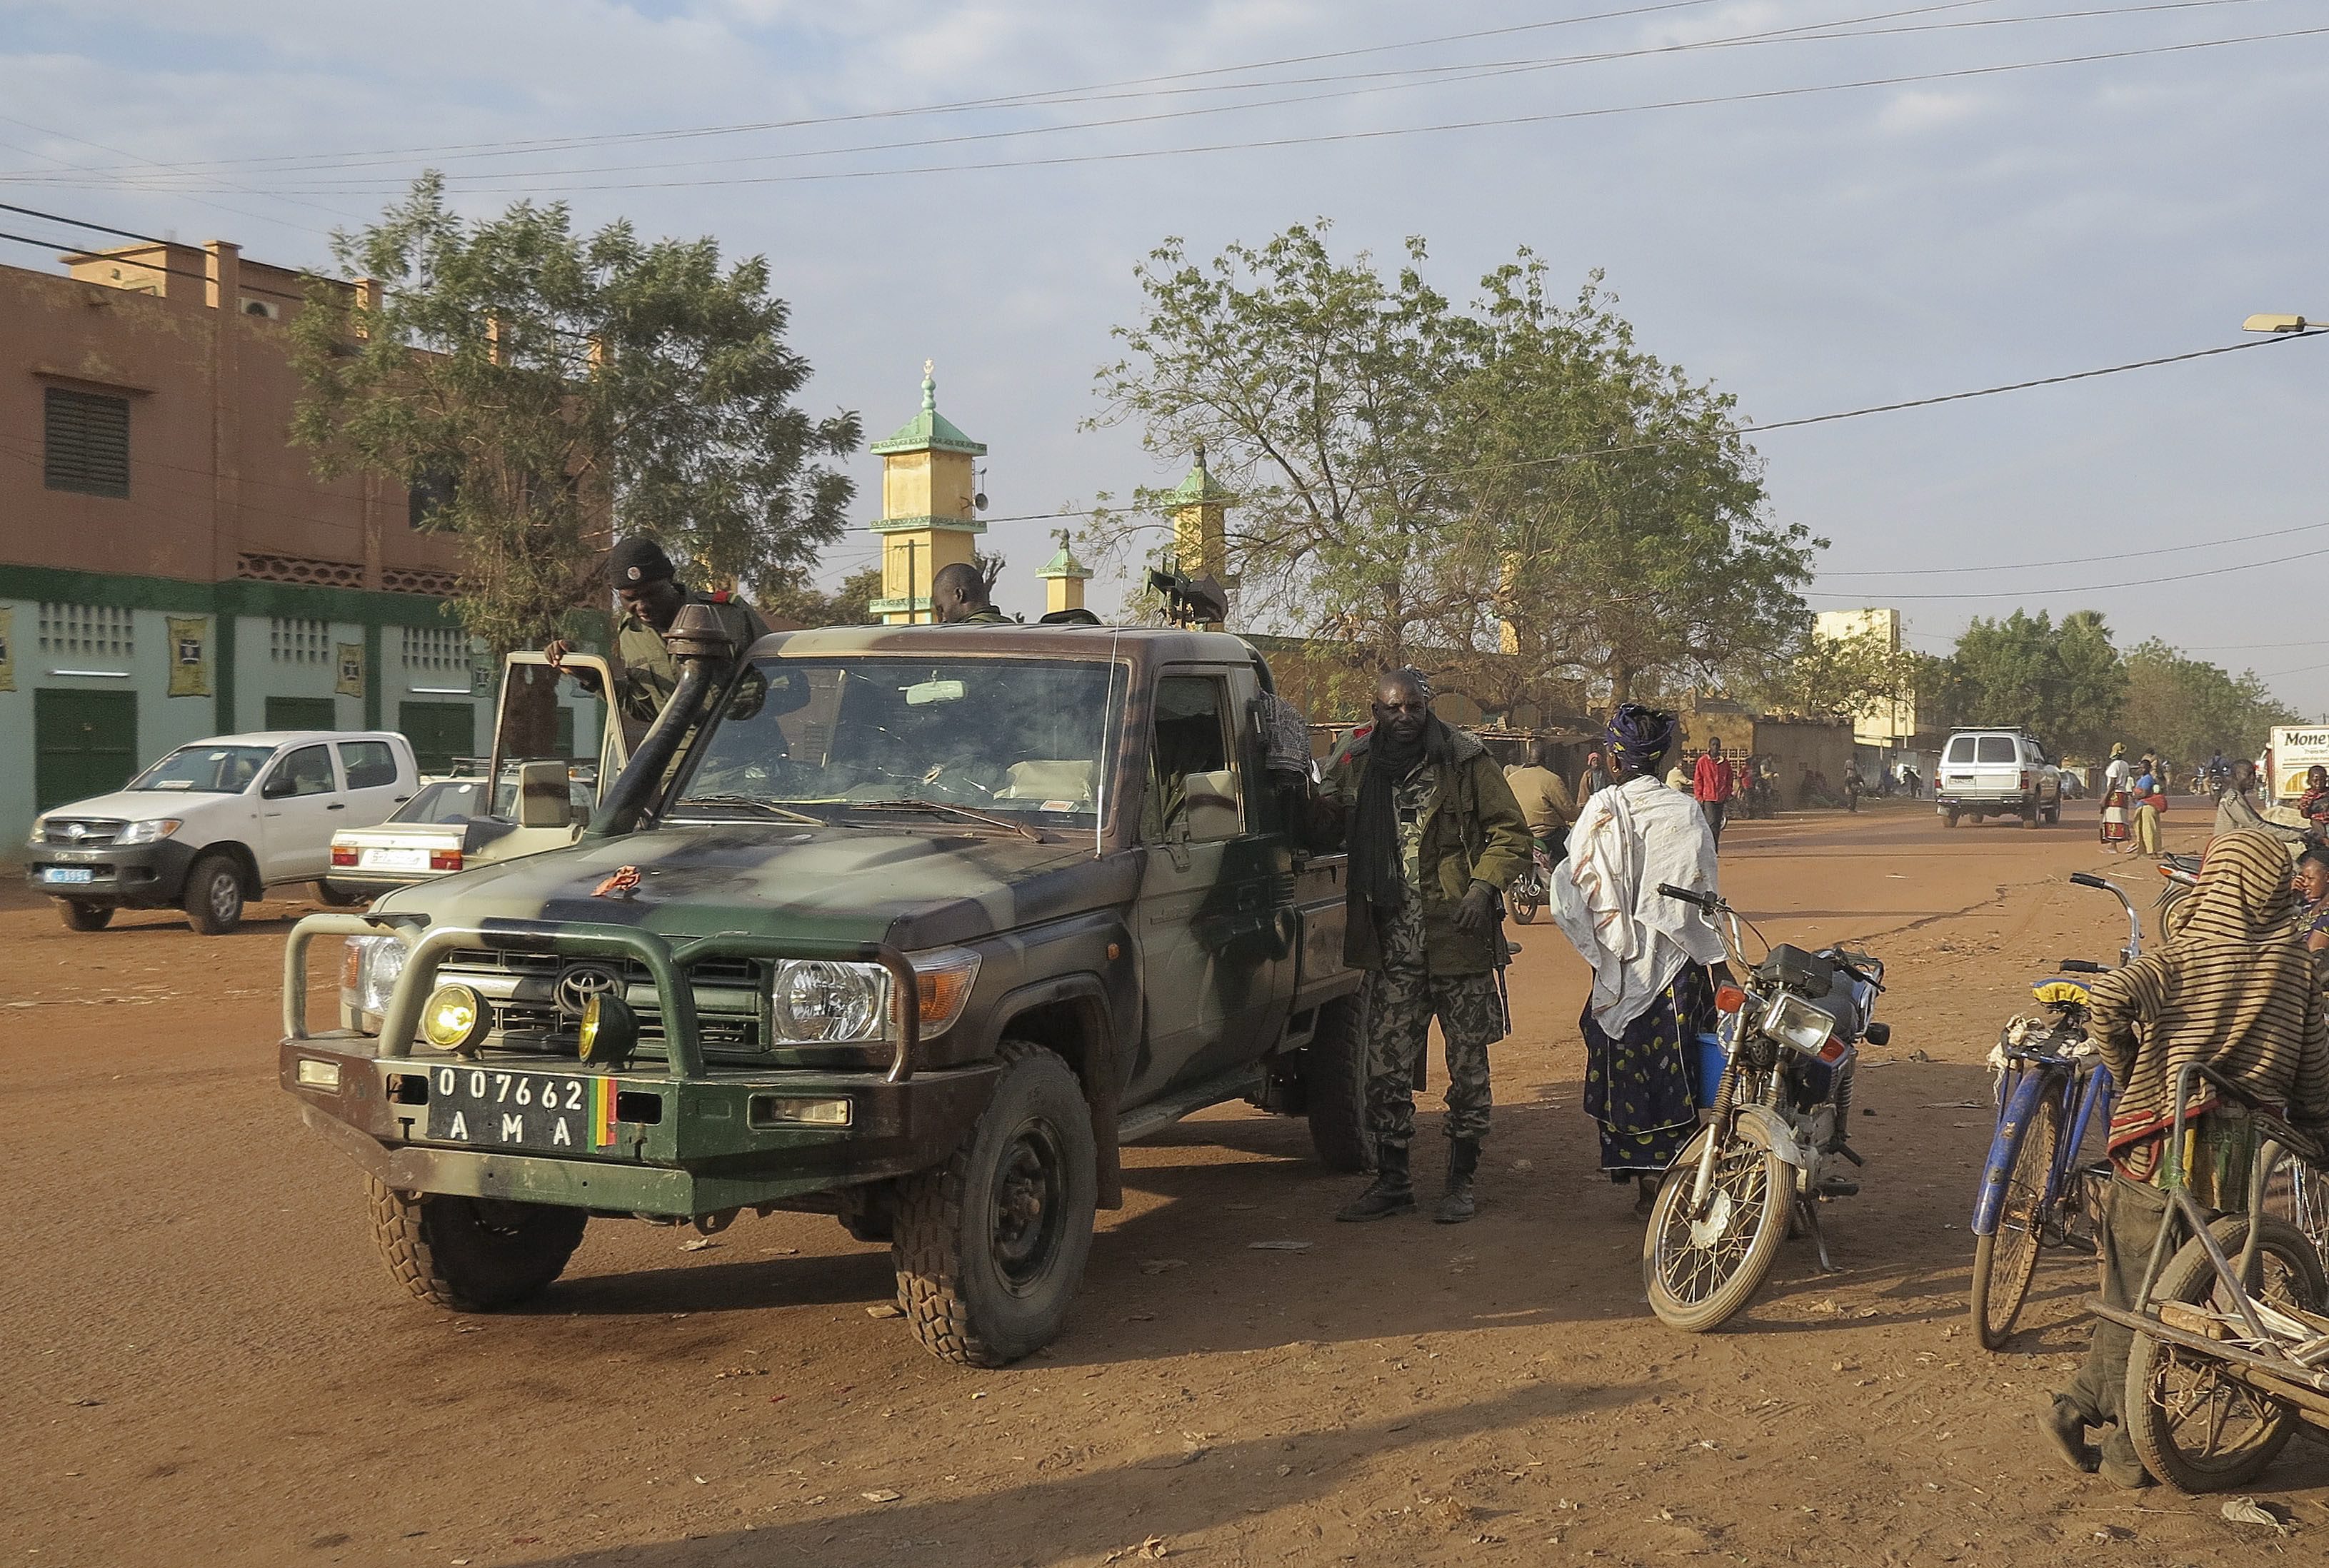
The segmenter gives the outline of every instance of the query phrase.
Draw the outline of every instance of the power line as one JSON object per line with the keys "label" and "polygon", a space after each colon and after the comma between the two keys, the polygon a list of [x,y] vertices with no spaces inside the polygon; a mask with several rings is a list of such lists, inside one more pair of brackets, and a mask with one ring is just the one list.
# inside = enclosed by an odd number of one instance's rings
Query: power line
{"label": "power line", "polygon": [[[2070,594],[2083,594],[2200,579],[2278,566],[2329,555],[2329,546],[2257,562],[2149,578],[2071,586],[2035,586],[2014,589],[1957,593],[1884,594],[1886,599],[1947,600],[2046,597]],[[1807,597],[1847,598],[1853,596],[1825,592],[1809,592]]]}
{"label": "power line", "polygon": [[[1960,80],[2065,67],[2329,35],[2329,25],[2269,33],[1796,87],[1659,100],[1597,108],[1552,111],[1406,127],[1299,135],[1165,147],[865,169],[618,183],[594,181],[587,187],[593,192],[831,182],[1141,161],[1211,153],[1274,150],[1287,147],[1367,142],[1463,131],[1604,118],[1668,110],[1773,101],[1946,80]],[[526,192],[544,187],[521,184],[471,184],[464,188],[472,193]]]}
{"label": "power line", "polygon": [[[1485,61],[1168,90],[1173,94],[1322,85],[1357,80],[1376,83],[1337,90],[1058,123],[833,147],[748,154],[674,163],[636,163],[448,176],[448,182],[468,190],[470,181],[491,178],[537,181],[616,173],[638,174],[670,168],[702,168],[716,164],[786,162],[1057,135],[1243,112],[1588,65],[1778,43],[1876,39],[1892,34],[2120,16],[2135,12],[2171,11],[2264,3],[2268,0],[2157,0],[2148,5],[1883,28],[1865,24],[1995,3],[1992,0],[1948,0],[1937,4],[1677,43],[1532,59]],[[354,193],[391,188],[366,176],[317,187]],[[343,165],[316,162],[297,172],[312,173],[403,162],[382,159]],[[1398,81],[1375,80],[1386,77],[1422,78]],[[1078,101],[1062,99],[1032,108]]]}
{"label": "power line", "polygon": [[[48,240],[0,230],[0,240],[20,243],[47,251],[87,255],[96,254],[82,250],[62,241]],[[184,277],[207,283],[213,281],[207,273],[173,268],[153,261],[125,259],[123,264],[144,271]],[[239,286],[240,293],[266,295],[297,302],[304,302],[305,296],[242,282]],[[24,211],[16,208],[5,208],[8,211]]]}
{"label": "power line", "polygon": [[[333,163],[374,156],[442,155],[507,155],[494,149],[509,149],[512,154],[657,140],[723,136],[1023,105],[1076,95],[1404,51],[1606,21],[1628,19],[1713,5],[1717,0],[1664,0],[1658,3],[1573,16],[1380,44],[1155,75],[1081,86],[887,109],[762,122],[704,126],[576,136],[348,150],[333,154],[274,155],[237,159],[199,161],[182,166],[202,171],[269,164]],[[140,159],[133,164],[90,170],[92,174],[153,166]],[[1989,4],[1994,0],[1966,0],[1969,4]]]}
{"label": "power line", "polygon": [[[1982,566],[1921,568],[1822,570],[1821,577],[1890,577],[1953,575],[2005,570],[2024,570],[2087,564],[2096,558],[2090,555],[2049,560]],[[2129,559],[2215,548],[2219,546],[2270,539],[2313,531],[2329,525],[2329,521],[2265,532],[2142,550],[2115,550],[2110,553],[2112,559]]]}

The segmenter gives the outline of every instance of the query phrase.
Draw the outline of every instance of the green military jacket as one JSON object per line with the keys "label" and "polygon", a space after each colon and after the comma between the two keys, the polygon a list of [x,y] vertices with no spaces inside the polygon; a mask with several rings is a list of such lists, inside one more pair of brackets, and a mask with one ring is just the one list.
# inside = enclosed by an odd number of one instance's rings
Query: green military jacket
{"label": "green military jacket", "polygon": [[[1498,966],[1503,933],[1497,925],[1477,934],[1465,933],[1455,924],[1456,910],[1476,879],[1504,890],[1529,863],[1532,848],[1523,812],[1499,765],[1476,737],[1451,727],[1454,757],[1451,764],[1426,763],[1441,773],[1419,826],[1419,853],[1427,966],[1435,974],[1478,973]],[[1322,802],[1346,835],[1368,764],[1368,739],[1361,738],[1335,762],[1321,788]],[[1382,942],[1375,927],[1371,903],[1353,887],[1348,896],[1344,960],[1348,964],[1372,970],[1383,969]]]}
{"label": "green military jacket", "polygon": [[[653,722],[675,689],[679,672],[661,634],[635,612],[627,612],[618,624],[616,643],[618,668],[616,673],[615,705],[626,718],[642,724]],[[735,644],[739,657],[770,629],[750,606],[728,593],[691,590],[684,595],[685,603],[712,605]]]}

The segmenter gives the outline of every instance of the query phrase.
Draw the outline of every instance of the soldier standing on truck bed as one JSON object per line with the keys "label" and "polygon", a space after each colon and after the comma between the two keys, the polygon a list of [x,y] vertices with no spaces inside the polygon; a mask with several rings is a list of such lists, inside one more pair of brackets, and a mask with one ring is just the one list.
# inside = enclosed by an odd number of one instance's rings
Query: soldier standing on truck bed
{"label": "soldier standing on truck bed", "polygon": [[[623,613],[617,628],[618,670],[613,703],[624,718],[642,727],[654,721],[677,685],[678,671],[664,640],[683,606],[693,602],[714,606],[739,657],[770,629],[750,606],[725,591],[686,590],[677,584],[674,566],[661,547],[649,539],[635,538],[618,544],[609,560]],[[580,669],[564,671],[562,657],[575,648],[571,642],[560,638],[542,649],[552,667],[570,674],[585,690],[599,692],[597,673]]]}
{"label": "soldier standing on truck bed", "polygon": [[1450,1151],[1447,1189],[1436,1219],[1458,1224],[1475,1214],[1474,1183],[1492,1102],[1487,1049],[1509,1029],[1498,974],[1506,956],[1497,909],[1498,896],[1529,861],[1530,841],[1523,812],[1495,761],[1480,741],[1430,714],[1430,688],[1420,672],[1409,667],[1381,676],[1373,704],[1373,728],[1338,756],[1321,792],[1322,816],[1344,829],[1350,856],[1344,961],[1366,972],[1367,1122],[1376,1146],[1377,1174],[1372,1185],[1336,1218],[1361,1222],[1413,1211],[1409,1156],[1414,1124],[1413,1084],[1436,1015],[1445,1040],[1450,1082],[1446,1099]]}

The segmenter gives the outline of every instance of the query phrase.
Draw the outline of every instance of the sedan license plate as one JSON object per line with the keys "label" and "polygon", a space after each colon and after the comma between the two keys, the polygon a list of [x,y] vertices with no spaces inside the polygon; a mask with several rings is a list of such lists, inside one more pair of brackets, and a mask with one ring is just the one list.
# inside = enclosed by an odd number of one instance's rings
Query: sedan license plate
{"label": "sedan license plate", "polygon": [[359,868],[364,869],[394,870],[428,870],[429,862],[429,851],[425,849],[407,848],[363,848],[359,852]]}
{"label": "sedan license plate", "polygon": [[612,1150],[616,1141],[617,1080],[598,1075],[555,1075],[480,1067],[438,1066],[430,1074],[426,1128],[429,1140],[490,1148],[581,1153]]}
{"label": "sedan license plate", "polygon": [[42,881],[54,884],[88,884],[93,881],[93,869],[86,867],[52,867],[42,868]]}

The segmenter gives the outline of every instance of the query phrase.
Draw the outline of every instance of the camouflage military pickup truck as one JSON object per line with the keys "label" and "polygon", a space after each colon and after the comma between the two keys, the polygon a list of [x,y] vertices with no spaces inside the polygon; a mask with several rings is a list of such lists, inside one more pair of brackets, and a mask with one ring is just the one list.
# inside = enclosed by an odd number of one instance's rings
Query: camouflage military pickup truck
{"label": "camouflage military pickup truck", "polygon": [[[365,913],[310,915],[289,939],[280,1076],[308,1123],[363,1168],[374,1230],[392,1272],[423,1300],[472,1310],[514,1305],[552,1284],[594,1216],[722,1228],[743,1210],[832,1213],[858,1238],[891,1242],[900,1307],[932,1352],[981,1366],[1023,1357],[1058,1332],[1088,1257],[1096,1208],[1121,1206],[1118,1147],[1203,1107],[1238,1100],[1308,1118],[1319,1156],[1340,1169],[1363,1165],[1358,975],[1343,965],[1344,860],[1305,854],[1297,840],[1307,784],[1265,773],[1267,664],[1242,639],[1196,631],[1001,625],[841,629],[768,636],[736,660],[715,625],[684,618],[671,634],[684,680],[576,845],[391,892]],[[306,951],[317,938],[345,938],[339,1028],[310,1027]]]}

